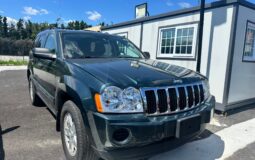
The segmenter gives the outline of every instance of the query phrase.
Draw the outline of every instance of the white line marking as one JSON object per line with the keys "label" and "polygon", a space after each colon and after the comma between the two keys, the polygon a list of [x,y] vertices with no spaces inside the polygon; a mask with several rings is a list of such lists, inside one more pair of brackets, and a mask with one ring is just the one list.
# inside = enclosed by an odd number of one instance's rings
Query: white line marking
{"label": "white line marking", "polygon": [[255,118],[250,120],[237,124],[231,126],[213,134],[209,137],[205,139],[200,140],[188,143],[176,149],[156,156],[150,159],[151,160],[185,160],[189,159],[200,160],[211,160],[218,159],[223,160],[229,157],[239,150],[244,148],[251,143],[255,142]]}

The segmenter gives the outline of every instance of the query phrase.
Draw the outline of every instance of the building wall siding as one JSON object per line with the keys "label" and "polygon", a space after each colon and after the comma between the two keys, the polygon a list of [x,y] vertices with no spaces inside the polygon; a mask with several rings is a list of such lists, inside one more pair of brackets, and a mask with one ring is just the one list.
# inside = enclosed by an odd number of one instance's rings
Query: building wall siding
{"label": "building wall siding", "polygon": [[229,93],[228,102],[230,104],[245,100],[255,98],[255,62],[244,62],[242,61],[244,45],[246,30],[247,21],[249,20],[250,21],[255,22],[255,10],[250,9],[242,6],[239,6],[239,12],[237,26],[236,35],[236,39],[234,53],[233,61],[231,78],[230,85],[230,89]]}
{"label": "building wall siding", "polygon": [[136,46],[140,47],[140,36],[141,28],[141,24],[134,24],[136,25],[124,26],[126,27],[121,27],[114,29],[103,31],[104,32],[111,34],[118,34],[127,33],[128,35],[128,39],[132,41]]}

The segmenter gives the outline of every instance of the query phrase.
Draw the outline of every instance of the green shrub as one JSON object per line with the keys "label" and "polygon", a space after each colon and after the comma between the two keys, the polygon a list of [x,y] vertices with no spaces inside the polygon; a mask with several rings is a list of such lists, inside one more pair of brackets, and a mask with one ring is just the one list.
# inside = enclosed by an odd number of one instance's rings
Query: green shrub
{"label": "green shrub", "polygon": [[6,61],[0,60],[0,66],[17,66],[26,65],[29,63],[27,61],[17,60],[16,61],[12,60]]}

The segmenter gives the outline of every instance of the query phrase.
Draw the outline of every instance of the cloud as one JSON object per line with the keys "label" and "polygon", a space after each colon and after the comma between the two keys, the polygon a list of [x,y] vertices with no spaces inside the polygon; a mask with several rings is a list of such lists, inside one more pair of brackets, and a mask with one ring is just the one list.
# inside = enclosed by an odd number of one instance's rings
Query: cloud
{"label": "cloud", "polygon": [[175,5],[171,2],[166,2],[166,5],[168,6],[172,6]]}
{"label": "cloud", "polygon": [[74,22],[75,20],[70,19],[68,20],[63,20],[64,24],[68,24],[70,22]]}
{"label": "cloud", "polygon": [[86,14],[88,15],[88,19],[94,21],[100,20],[99,19],[103,16],[101,14],[96,11],[87,11]]}
{"label": "cloud", "polygon": [[3,14],[5,12],[2,10],[0,10],[0,14]]}
{"label": "cloud", "polygon": [[185,2],[181,2],[177,4],[182,8],[189,8],[193,6],[189,3]]}
{"label": "cloud", "polygon": [[15,19],[10,17],[6,17],[7,19],[7,23],[9,27],[12,25],[16,25],[18,21],[18,20]]}
{"label": "cloud", "polygon": [[40,14],[49,14],[48,10],[44,9],[41,9],[40,12]]}
{"label": "cloud", "polygon": [[45,9],[38,9],[40,10],[36,9],[35,9],[31,7],[24,7],[23,10],[24,8],[23,12],[24,14],[29,15],[34,15],[32,16],[37,15],[42,15],[50,13]]}
{"label": "cloud", "polygon": [[29,16],[25,16],[22,18],[26,21],[30,20],[32,18]]}

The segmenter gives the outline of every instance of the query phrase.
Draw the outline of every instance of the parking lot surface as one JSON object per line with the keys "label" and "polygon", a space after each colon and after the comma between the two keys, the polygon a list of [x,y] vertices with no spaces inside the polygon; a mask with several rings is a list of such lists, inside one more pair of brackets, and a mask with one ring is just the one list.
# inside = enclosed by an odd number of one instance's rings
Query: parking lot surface
{"label": "parking lot surface", "polygon": [[[31,105],[27,87],[26,70],[6,71],[0,70],[0,143],[0,160],[4,159],[9,160],[40,160],[44,159],[55,160],[65,160],[59,132],[56,132],[55,127],[55,120],[46,107],[35,107]],[[208,125],[206,132],[192,141],[175,149],[151,158],[151,160],[185,160],[189,159],[200,160],[208,160],[219,159],[236,160],[240,159],[251,160],[255,160],[255,109],[251,107],[239,111],[226,117],[219,115],[216,116],[211,125]]]}

